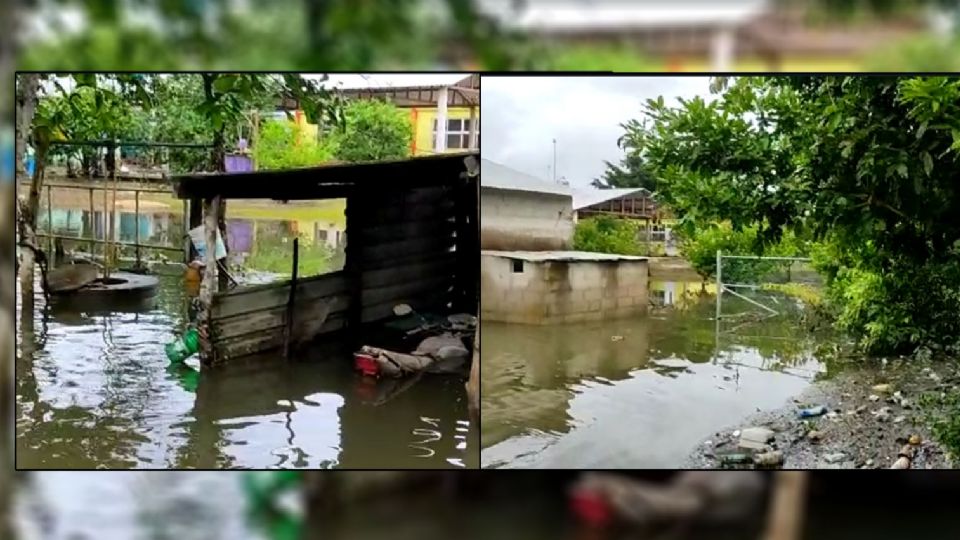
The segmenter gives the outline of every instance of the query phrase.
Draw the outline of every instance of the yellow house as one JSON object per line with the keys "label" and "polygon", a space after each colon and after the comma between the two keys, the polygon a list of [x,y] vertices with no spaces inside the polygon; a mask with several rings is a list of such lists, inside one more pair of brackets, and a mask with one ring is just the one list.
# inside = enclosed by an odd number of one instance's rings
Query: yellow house
{"label": "yellow house", "polygon": [[426,155],[439,153],[460,152],[479,147],[480,79],[478,74],[473,74],[444,85],[435,85],[349,89],[343,92],[350,99],[384,99],[409,112],[414,131],[411,147],[411,155]]}

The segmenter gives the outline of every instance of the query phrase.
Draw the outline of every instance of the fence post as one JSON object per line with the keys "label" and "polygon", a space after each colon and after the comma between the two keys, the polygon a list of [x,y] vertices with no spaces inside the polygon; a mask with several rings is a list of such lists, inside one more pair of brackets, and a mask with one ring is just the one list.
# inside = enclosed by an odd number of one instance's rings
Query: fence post
{"label": "fence post", "polygon": [[52,189],[48,184],[47,189],[47,213],[48,221],[46,229],[49,236],[48,239],[48,255],[55,265],[55,245],[54,232],[52,224]]}
{"label": "fence post", "polygon": [[89,220],[91,237],[90,246],[90,254],[89,252],[91,262],[95,256],[96,241],[96,222],[95,217],[94,194],[94,188],[89,188]]}
{"label": "fence post", "polygon": [[135,189],[135,245],[136,243],[135,252],[135,267],[139,269],[141,265],[140,246],[140,229],[139,195],[140,191]]}
{"label": "fence post", "polygon": [[717,290],[716,295],[716,320],[719,322],[721,314],[721,300],[723,291],[722,278],[722,251],[717,249],[716,260],[716,286]]}

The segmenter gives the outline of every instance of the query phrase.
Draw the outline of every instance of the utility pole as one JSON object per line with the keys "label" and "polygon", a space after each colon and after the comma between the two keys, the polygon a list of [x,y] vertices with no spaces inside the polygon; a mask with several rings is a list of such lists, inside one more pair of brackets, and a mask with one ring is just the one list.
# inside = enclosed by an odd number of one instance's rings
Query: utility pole
{"label": "utility pole", "polygon": [[553,142],[553,180],[555,184],[557,181],[557,151],[556,144],[557,146],[557,141],[554,137]]}

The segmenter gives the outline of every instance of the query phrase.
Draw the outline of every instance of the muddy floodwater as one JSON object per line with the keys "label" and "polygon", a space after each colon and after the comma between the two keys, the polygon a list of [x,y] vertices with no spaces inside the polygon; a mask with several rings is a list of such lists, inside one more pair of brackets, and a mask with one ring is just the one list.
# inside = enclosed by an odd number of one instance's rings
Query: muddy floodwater
{"label": "muddy floodwater", "polygon": [[[180,540],[258,540],[267,538],[247,516],[248,503],[241,489],[241,478],[235,474],[204,472],[123,472],[108,474],[89,472],[36,472],[31,490],[19,491],[14,516],[24,538],[34,538],[25,533],[46,530],[42,537],[51,540],[136,540],[176,538]],[[438,510],[435,499],[432,505],[419,505],[414,494],[404,498],[393,520],[374,519],[367,506],[350,507],[340,518],[311,537],[358,540],[384,540],[400,538],[458,538],[484,540],[492,538],[535,540],[636,540],[639,536],[617,536],[582,530],[572,518],[562,493],[543,491],[535,494],[520,487],[516,496],[501,495],[478,502],[453,503],[450,515]],[[815,540],[892,540],[906,538],[955,538],[959,527],[949,493],[939,498],[922,495],[923,489],[912,491],[914,497],[890,497],[880,492],[851,498],[849,489],[838,495],[824,488],[811,497],[803,539]],[[757,524],[745,524],[735,531],[711,531],[709,537],[716,540],[754,538]]]}
{"label": "muddy floodwater", "polygon": [[[724,324],[718,337],[712,294],[694,298],[674,307],[656,307],[645,317],[574,325],[526,326],[483,322],[482,433],[482,467],[522,467],[523,468],[680,468],[694,447],[724,427],[730,426],[760,410],[781,408],[792,396],[798,395],[825,369],[814,355],[816,340],[797,325],[796,311],[785,309],[782,316],[751,323],[749,316]],[[670,304],[680,304],[672,291],[690,289],[676,284],[651,283],[651,297]],[[749,313],[750,305],[724,300],[724,309],[730,313]]]}
{"label": "muddy floodwater", "polygon": [[155,307],[137,312],[47,310],[38,291],[34,310],[18,323],[19,356],[16,366],[16,458],[18,468],[90,469],[95,468],[474,468],[478,466],[478,428],[470,423],[463,382],[459,377],[425,377],[411,385],[386,381],[374,384],[354,373],[350,351],[306,353],[295,362],[276,361],[237,369],[227,368],[201,372],[195,356],[183,367],[171,369],[163,348],[185,324],[188,302],[180,276],[163,276]]}

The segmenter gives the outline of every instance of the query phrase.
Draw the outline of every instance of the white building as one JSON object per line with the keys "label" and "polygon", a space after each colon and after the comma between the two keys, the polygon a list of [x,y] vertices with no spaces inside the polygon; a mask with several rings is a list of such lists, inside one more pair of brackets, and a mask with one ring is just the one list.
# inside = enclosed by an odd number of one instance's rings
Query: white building
{"label": "white building", "polygon": [[485,159],[481,163],[481,250],[528,251],[569,250],[572,246],[574,224],[572,205],[572,194],[567,186],[552,183]]}

